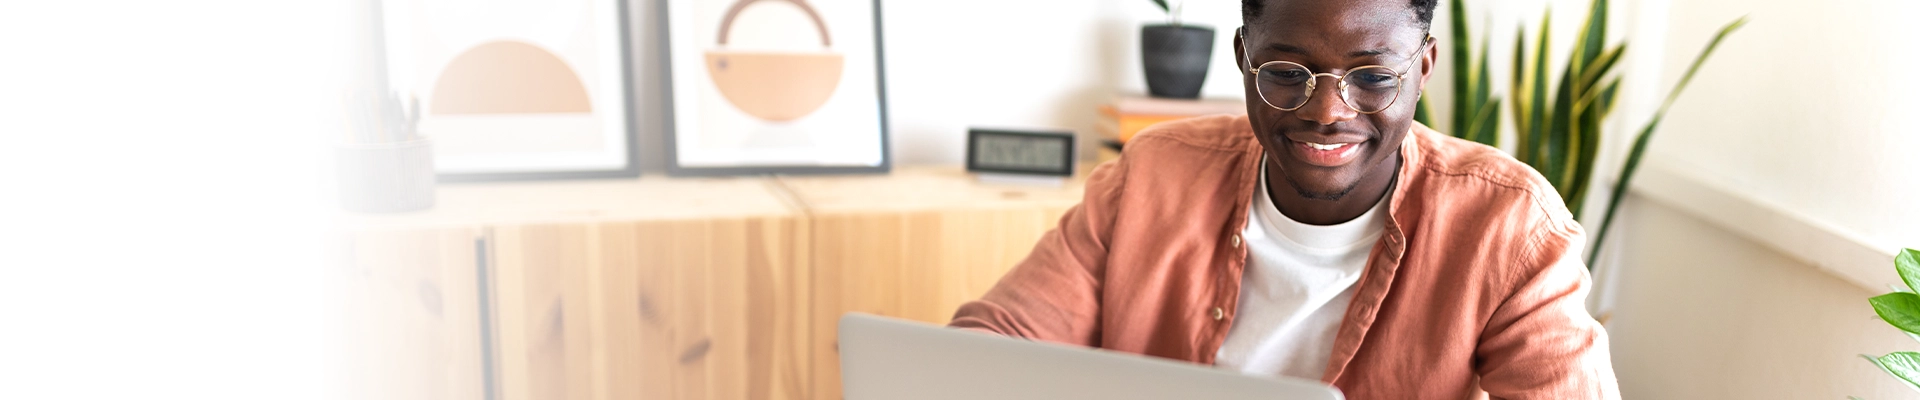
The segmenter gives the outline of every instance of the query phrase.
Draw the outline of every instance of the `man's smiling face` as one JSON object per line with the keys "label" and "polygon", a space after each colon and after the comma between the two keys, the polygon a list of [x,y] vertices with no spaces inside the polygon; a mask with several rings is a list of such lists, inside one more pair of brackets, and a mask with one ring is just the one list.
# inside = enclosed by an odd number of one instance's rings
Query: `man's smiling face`
{"label": "man's smiling face", "polygon": [[[1405,0],[1365,0],[1343,1],[1267,0],[1260,15],[1248,21],[1237,47],[1250,120],[1256,137],[1266,150],[1269,172],[1280,176],[1303,198],[1338,201],[1364,181],[1390,180],[1398,167],[1398,148],[1412,126],[1419,94],[1432,70],[1434,51],[1426,43],[1426,28]],[[1263,101],[1253,74],[1243,72],[1271,61],[1288,61],[1306,67],[1314,73],[1345,74],[1357,67],[1381,65],[1406,74],[1393,105],[1376,113],[1363,114],[1348,106],[1340,96],[1340,83],[1331,77],[1315,77],[1317,86],[1306,103],[1291,111],[1280,110]]]}

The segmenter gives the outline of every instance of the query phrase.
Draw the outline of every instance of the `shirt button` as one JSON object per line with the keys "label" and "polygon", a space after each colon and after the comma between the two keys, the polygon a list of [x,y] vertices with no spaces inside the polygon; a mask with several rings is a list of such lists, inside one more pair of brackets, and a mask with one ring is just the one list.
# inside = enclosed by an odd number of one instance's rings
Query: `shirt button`
{"label": "shirt button", "polygon": [[1242,240],[1239,235],[1234,235],[1231,239],[1232,247],[1237,248],[1241,245]]}
{"label": "shirt button", "polygon": [[1223,319],[1225,315],[1223,309],[1219,307],[1214,307],[1211,311],[1211,315],[1214,320],[1218,321]]}

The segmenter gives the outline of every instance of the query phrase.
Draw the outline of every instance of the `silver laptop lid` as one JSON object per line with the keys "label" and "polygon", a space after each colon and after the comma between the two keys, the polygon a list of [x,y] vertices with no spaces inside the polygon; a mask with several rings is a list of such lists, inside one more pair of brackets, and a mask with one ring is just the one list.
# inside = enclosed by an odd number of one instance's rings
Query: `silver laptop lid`
{"label": "silver laptop lid", "polygon": [[1317,381],[1279,377],[1256,377],[1199,365],[1124,353],[1036,342],[850,312],[839,321],[839,348],[845,400],[920,399],[1199,399],[1344,400],[1338,390]]}

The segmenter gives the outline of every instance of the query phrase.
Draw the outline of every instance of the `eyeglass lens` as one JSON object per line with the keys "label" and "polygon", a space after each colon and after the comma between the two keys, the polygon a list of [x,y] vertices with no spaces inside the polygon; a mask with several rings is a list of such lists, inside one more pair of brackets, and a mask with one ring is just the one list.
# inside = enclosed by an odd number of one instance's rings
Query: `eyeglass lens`
{"label": "eyeglass lens", "polygon": [[[1348,71],[1334,89],[1338,92],[1347,105],[1360,112],[1367,113],[1379,112],[1392,105],[1398,95],[1401,80],[1399,74],[1386,67],[1366,67]],[[1298,109],[1310,100],[1317,79],[1311,71],[1298,64],[1280,61],[1267,63],[1257,70],[1257,91],[1270,106],[1286,110]]]}

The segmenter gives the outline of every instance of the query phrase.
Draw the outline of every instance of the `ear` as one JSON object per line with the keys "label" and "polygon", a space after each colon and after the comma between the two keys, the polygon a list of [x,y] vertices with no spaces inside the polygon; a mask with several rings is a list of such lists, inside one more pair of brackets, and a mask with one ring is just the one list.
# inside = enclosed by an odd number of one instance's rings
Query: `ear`
{"label": "ear", "polygon": [[1422,56],[1420,86],[1421,92],[1423,92],[1429,80],[1432,76],[1437,66],[1439,50],[1438,50],[1437,39],[1429,37],[1428,41],[1432,43],[1426,47],[1426,52]]}
{"label": "ear", "polygon": [[1233,41],[1234,53],[1234,57],[1236,60],[1235,68],[1239,75],[1245,75],[1250,68],[1246,57],[1244,33],[1246,29],[1244,25],[1235,31],[1235,37]]}

